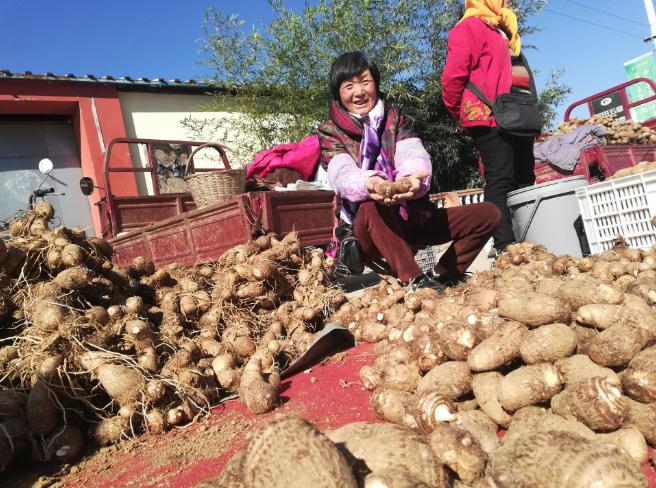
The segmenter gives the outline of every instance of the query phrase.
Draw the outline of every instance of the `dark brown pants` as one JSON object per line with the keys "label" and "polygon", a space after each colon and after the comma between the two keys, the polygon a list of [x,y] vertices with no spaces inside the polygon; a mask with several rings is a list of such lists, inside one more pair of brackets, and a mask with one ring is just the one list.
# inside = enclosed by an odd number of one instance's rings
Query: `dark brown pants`
{"label": "dark brown pants", "polygon": [[429,205],[422,211],[420,217],[414,215],[406,222],[400,217],[398,206],[388,207],[369,201],[361,204],[358,209],[355,221],[355,235],[359,242],[366,260],[371,261],[383,258],[401,281],[406,282],[421,275],[422,271],[414,260],[413,248],[442,244],[453,240],[453,243],[441,258],[440,263],[448,272],[460,274],[465,272],[497,228],[501,215],[497,207],[491,203],[470,204],[446,209],[438,209]]}

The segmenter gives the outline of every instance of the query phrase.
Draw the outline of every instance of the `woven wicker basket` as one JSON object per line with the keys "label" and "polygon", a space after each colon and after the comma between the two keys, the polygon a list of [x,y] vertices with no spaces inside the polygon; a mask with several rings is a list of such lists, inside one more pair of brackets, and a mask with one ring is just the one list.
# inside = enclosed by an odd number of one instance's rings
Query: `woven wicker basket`
{"label": "woven wicker basket", "polygon": [[245,189],[245,171],[242,169],[230,169],[228,170],[221,170],[212,172],[196,173],[185,178],[188,188],[197,207],[198,208],[204,207],[218,201],[237,194],[243,193]]}
{"label": "woven wicker basket", "polygon": [[199,146],[192,154],[190,160],[197,151],[205,147],[212,147],[219,150],[223,159],[226,169],[209,172],[202,172],[189,175],[184,178],[197,208],[204,207],[231,196],[245,192],[245,169],[241,168],[237,169],[231,169],[223,150],[223,146],[212,144]]}

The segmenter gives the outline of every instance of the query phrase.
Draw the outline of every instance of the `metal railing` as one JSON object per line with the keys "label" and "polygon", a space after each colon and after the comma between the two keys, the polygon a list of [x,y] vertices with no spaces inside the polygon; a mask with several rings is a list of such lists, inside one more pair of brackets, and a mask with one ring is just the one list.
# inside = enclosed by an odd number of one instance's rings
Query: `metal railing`
{"label": "metal railing", "polygon": [[483,189],[478,189],[473,189],[461,190],[453,192],[446,192],[430,195],[431,202],[436,203],[438,208],[443,208],[450,195],[456,194],[459,200],[461,205],[484,202]]}

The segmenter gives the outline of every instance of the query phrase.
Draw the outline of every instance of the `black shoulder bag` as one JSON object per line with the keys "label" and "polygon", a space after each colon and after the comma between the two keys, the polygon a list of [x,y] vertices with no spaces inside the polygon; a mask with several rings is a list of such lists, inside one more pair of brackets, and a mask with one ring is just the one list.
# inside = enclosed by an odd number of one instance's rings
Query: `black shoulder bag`
{"label": "black shoulder bag", "polygon": [[336,262],[336,266],[335,273],[337,277],[363,273],[365,267],[361,248],[355,236],[354,226],[341,221],[338,216],[340,207],[339,197],[335,196],[333,203],[333,210],[335,213],[335,221],[333,231],[333,238],[326,251],[326,255],[333,256]]}
{"label": "black shoulder bag", "polygon": [[539,110],[537,94],[532,72],[523,53],[521,53],[521,62],[529,73],[530,87],[530,93],[512,93],[497,95],[493,104],[471,80],[465,86],[490,108],[495,118],[498,129],[503,132],[514,136],[531,137],[536,137],[542,133],[543,121]]}
{"label": "black shoulder bag", "polygon": [[342,222],[335,230],[335,236],[338,243],[338,247],[336,255],[336,271],[338,275],[343,275],[362,274],[364,270],[364,265],[362,253],[359,243],[355,237],[353,226]]}

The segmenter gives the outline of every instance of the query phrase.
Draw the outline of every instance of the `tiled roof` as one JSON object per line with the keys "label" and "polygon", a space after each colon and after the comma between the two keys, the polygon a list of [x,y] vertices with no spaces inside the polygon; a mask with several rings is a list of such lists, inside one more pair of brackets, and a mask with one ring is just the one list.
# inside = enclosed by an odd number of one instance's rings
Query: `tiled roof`
{"label": "tiled roof", "polygon": [[191,79],[183,81],[177,78],[168,80],[161,78],[150,79],[145,77],[134,78],[129,76],[115,77],[110,75],[102,76],[98,76],[93,74],[77,75],[73,73],[63,74],[55,74],[51,72],[47,72],[43,74],[35,74],[30,71],[20,72],[15,73],[5,69],[0,69],[0,79],[33,80],[64,82],[89,83],[107,84],[116,85],[118,89],[139,90],[150,91],[164,89],[174,89],[177,91],[208,91],[216,88],[206,83]]}

